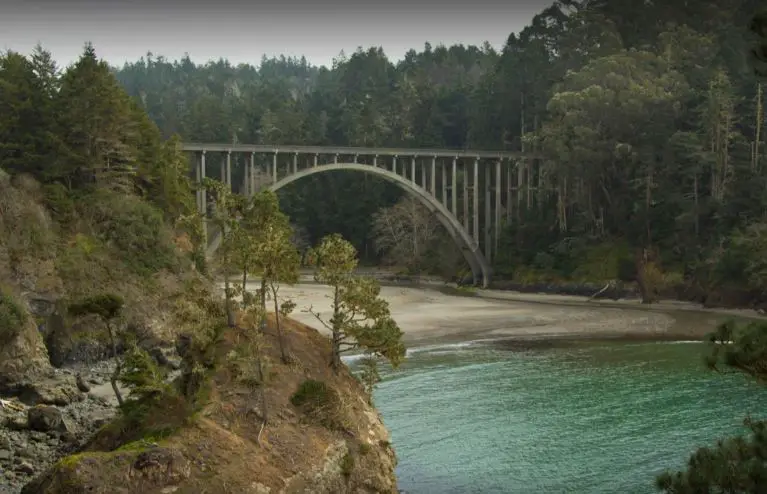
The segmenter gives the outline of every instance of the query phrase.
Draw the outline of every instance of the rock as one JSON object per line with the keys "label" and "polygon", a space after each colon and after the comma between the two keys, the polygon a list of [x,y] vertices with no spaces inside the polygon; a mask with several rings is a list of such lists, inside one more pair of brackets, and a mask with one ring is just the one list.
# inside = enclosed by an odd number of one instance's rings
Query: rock
{"label": "rock", "polygon": [[158,365],[163,366],[169,366],[169,361],[162,349],[158,347],[153,347],[148,352]]}
{"label": "rock", "polygon": [[0,346],[0,393],[14,394],[20,385],[34,380],[40,376],[47,375],[52,369],[49,360],[47,351],[33,318],[29,312],[25,312],[27,320],[20,332],[10,341]]}
{"label": "rock", "polygon": [[23,462],[17,466],[16,469],[17,472],[25,474],[30,475],[35,473],[35,469],[30,463],[26,462]]}
{"label": "rock", "polygon": [[84,395],[79,390],[73,376],[69,375],[54,376],[30,382],[26,382],[20,385],[17,391],[20,401],[30,406],[41,404],[61,406],[65,406],[84,399]]}
{"label": "rock", "polygon": [[88,393],[90,390],[90,386],[83,380],[82,375],[78,373],[76,377],[76,385],[79,391],[83,393]]}
{"label": "rock", "polygon": [[10,461],[13,455],[12,452],[6,449],[0,449],[0,461]]}
{"label": "rock", "polygon": [[61,410],[52,406],[36,406],[28,410],[28,421],[30,429],[43,432],[54,431],[66,431],[66,427]]}

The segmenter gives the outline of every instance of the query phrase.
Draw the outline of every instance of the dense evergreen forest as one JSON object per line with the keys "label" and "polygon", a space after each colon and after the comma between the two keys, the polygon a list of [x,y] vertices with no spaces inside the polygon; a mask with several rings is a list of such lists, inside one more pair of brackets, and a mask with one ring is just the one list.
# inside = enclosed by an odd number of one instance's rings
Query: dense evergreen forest
{"label": "dense evergreen forest", "polygon": [[[197,141],[534,150],[544,157],[526,176],[532,194],[505,230],[502,250],[494,261],[496,273],[521,280],[603,280],[640,277],[656,291],[668,286],[686,298],[754,299],[767,284],[764,265],[766,186],[764,87],[754,75],[748,26],[759,5],[756,0],[638,2],[555,1],[518,34],[511,34],[500,54],[489,46],[425,46],[421,51],[411,50],[395,65],[379,48],[361,49],[347,57],[342,53],[330,67],[313,67],[301,58],[262,59],[259,66],[230,64],[224,59],[198,66],[187,58],[175,62],[152,54],[115,72],[129,94],[136,96],[163,133]],[[311,242],[330,232],[340,232],[370,258],[375,259],[373,214],[399,201],[401,193],[379,180],[341,173],[320,175],[282,191],[281,203],[294,222],[307,229]]]}

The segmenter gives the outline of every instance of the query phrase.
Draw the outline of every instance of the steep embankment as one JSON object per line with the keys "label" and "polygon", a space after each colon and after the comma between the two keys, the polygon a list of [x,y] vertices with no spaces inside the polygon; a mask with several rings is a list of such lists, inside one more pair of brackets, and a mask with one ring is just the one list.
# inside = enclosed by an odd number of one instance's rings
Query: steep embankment
{"label": "steep embankment", "polygon": [[330,342],[315,330],[288,319],[283,329],[293,364],[282,364],[273,325],[269,327],[259,342],[264,374],[263,387],[248,385],[253,361],[244,367],[234,364],[234,356],[248,346],[252,333],[228,330],[214,350],[221,363],[213,376],[208,401],[198,413],[159,439],[148,429],[171,420],[175,409],[165,405],[147,415],[145,429],[126,436],[120,420],[102,429],[82,452],[59,461],[51,470],[24,489],[23,493],[58,494],[83,492],[96,493],[232,493],[302,492],[311,493],[374,492],[397,493],[394,471],[396,461],[387,432],[377,412],[367,401],[361,384],[345,370],[336,375],[329,368]]}

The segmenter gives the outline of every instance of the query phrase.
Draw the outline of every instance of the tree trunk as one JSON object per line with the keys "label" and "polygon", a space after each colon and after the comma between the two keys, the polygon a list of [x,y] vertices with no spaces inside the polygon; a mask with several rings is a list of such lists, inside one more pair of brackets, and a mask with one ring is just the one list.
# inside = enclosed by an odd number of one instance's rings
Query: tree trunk
{"label": "tree trunk", "polygon": [[279,306],[277,298],[278,290],[276,285],[272,284],[271,287],[273,296],[273,300],[275,316],[275,322],[278,338],[278,343],[280,351],[282,362],[286,364],[290,362],[286,353],[283,336],[281,329],[281,323]]}
{"label": "tree trunk", "polygon": [[266,281],[262,276],[260,292],[261,301],[260,299],[261,307],[261,322],[260,326],[262,332],[266,330],[266,291],[267,287],[266,285]]}
{"label": "tree trunk", "polygon": [[340,354],[341,356],[340,346],[342,335],[341,321],[339,308],[340,304],[339,297],[340,291],[337,284],[334,288],[333,311],[334,313],[332,321],[332,345],[331,368],[337,373],[341,367],[341,363]]}
{"label": "tree trunk", "polygon": [[116,363],[115,371],[113,373],[110,379],[110,383],[120,407],[121,407],[125,404],[117,383],[122,370],[121,362],[118,358],[117,345],[115,336],[111,324],[107,322],[107,329],[110,341],[112,352],[112,356]]}

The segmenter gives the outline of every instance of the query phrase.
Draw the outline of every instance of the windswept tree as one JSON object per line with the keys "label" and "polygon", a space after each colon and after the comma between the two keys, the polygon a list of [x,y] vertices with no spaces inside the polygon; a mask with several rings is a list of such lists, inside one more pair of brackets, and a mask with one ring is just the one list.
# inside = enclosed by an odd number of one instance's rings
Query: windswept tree
{"label": "windswept tree", "polygon": [[213,210],[212,223],[221,234],[221,242],[217,253],[220,272],[224,275],[225,285],[225,295],[227,314],[227,321],[230,327],[234,327],[235,321],[233,299],[240,287],[233,287],[229,278],[233,270],[237,268],[237,255],[243,242],[242,227],[239,221],[240,212],[242,208],[242,196],[232,193],[227,185],[213,179],[205,178],[203,185],[207,191],[213,192],[215,199],[215,204]]}
{"label": "windswept tree", "polygon": [[116,360],[116,367],[110,379],[111,385],[118,403],[122,407],[124,404],[124,400],[117,383],[121,375],[123,366],[121,361],[118,357],[118,337],[117,333],[118,329],[116,323],[122,313],[124,302],[123,298],[115,294],[103,294],[86,298],[82,300],[69,305],[68,312],[71,316],[78,317],[82,317],[88,315],[96,315],[101,319],[105,326],[112,354],[112,358]]}
{"label": "windswept tree", "polygon": [[309,311],[331,332],[332,351],[331,366],[336,372],[340,369],[342,353],[360,349],[366,350],[369,354],[384,357],[396,368],[404,357],[405,349],[402,339],[402,332],[391,316],[388,302],[380,297],[380,285],[374,278],[354,276],[354,271],[358,264],[357,253],[354,247],[339,234],[332,234],[323,238],[318,246],[310,254],[311,261],[316,267],[314,278],[319,283],[329,285],[333,291],[331,306],[333,314],[329,320],[325,320],[310,307]]}
{"label": "windswept tree", "polygon": [[[288,304],[283,307],[280,306],[278,295],[281,284],[294,284],[298,281],[301,258],[296,246],[292,243],[293,230],[287,216],[280,211],[277,195],[272,190],[265,190],[254,196],[251,212],[247,215],[253,220],[244,224],[254,229],[256,246],[255,265],[262,278],[262,294],[268,287],[274,306],[275,323],[282,361],[287,363],[289,359],[283,336],[281,322],[281,314],[290,312],[294,306]],[[261,306],[264,314],[265,307]]]}

